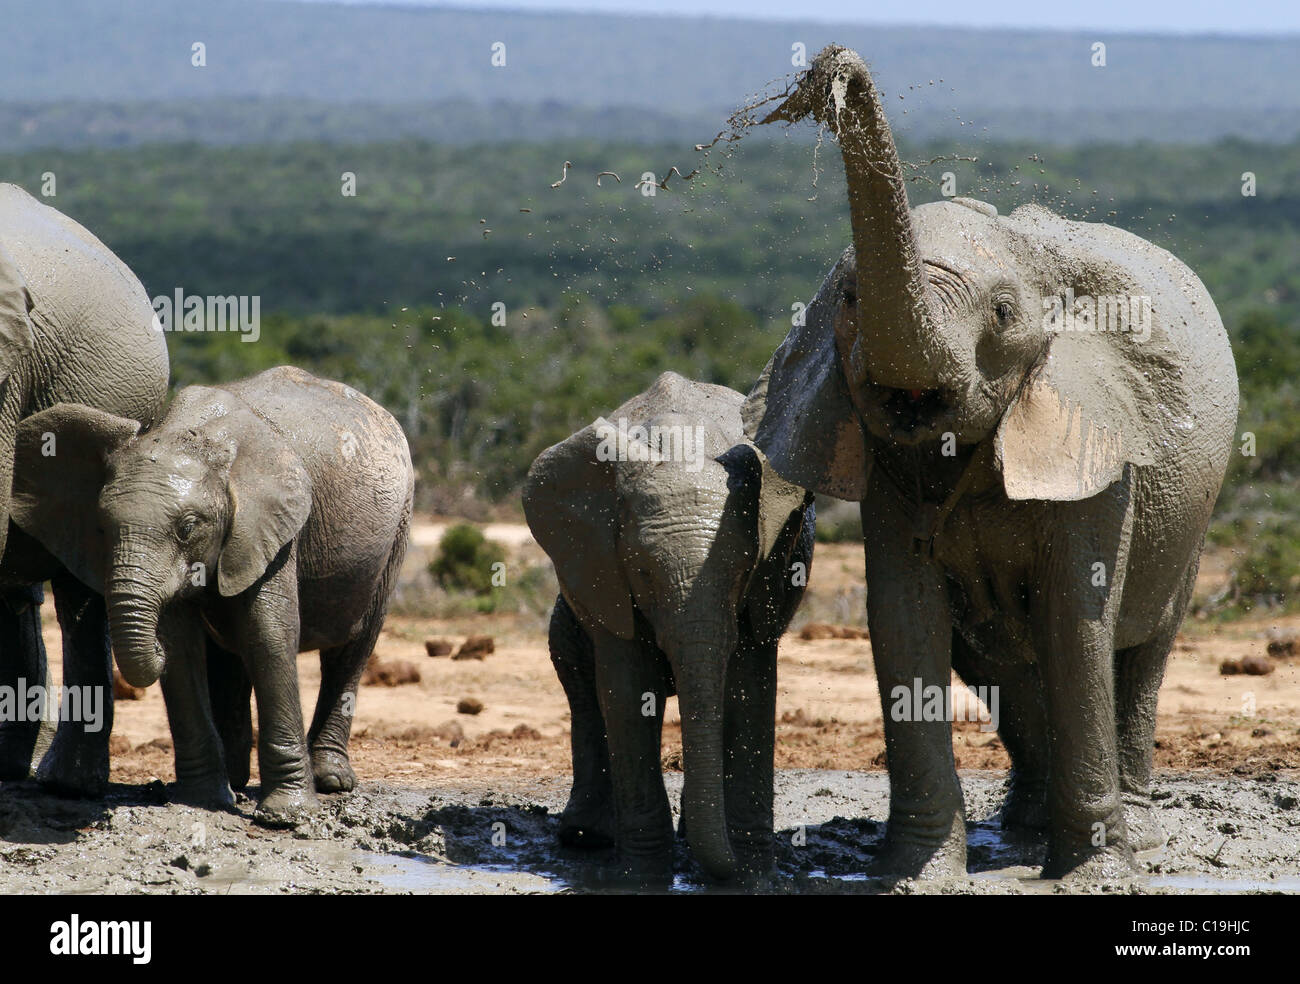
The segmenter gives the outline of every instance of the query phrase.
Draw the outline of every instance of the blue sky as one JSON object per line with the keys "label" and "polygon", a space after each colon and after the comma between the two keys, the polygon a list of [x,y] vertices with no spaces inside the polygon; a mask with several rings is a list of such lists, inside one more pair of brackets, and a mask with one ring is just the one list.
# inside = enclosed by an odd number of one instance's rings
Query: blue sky
{"label": "blue sky", "polygon": [[[643,0],[480,0],[474,2],[444,3],[439,0],[341,0],[359,4],[377,3],[478,9],[581,10],[628,14],[666,14],[896,24],[939,24],[947,26],[1004,27],[1063,29],[1078,28],[1149,32],[1257,34],[1300,33],[1300,4],[1293,0],[1259,0],[1245,3],[1209,2],[1202,0],[1093,0],[1087,3],[1063,3],[1040,0],[855,0]],[[310,0],[314,2],[339,2],[335,0]]]}

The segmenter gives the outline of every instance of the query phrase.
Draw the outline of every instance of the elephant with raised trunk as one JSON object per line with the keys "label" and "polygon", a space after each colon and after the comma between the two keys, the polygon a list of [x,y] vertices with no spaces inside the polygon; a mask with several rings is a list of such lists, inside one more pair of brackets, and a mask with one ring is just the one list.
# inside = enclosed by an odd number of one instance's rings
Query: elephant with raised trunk
{"label": "elephant with raised trunk", "polygon": [[651,388],[537,457],[524,484],[523,505],[532,534],[553,559],[561,590],[551,620],[550,652],[571,707],[574,786],[561,822],[561,840],[570,845],[618,844],[622,875],[652,880],[670,877],[673,831],[659,760],[664,700],[676,691],[681,714],[684,781],[681,816],[691,853],[709,874],[719,879],[766,870],[771,860],[777,642],[799,604],[811,562],[815,516],[810,494],[778,477],[743,434],[740,393],[665,372]]}
{"label": "elephant with raised trunk", "polygon": [[[796,326],[775,354],[747,407],[750,434],[785,479],[862,505],[870,627],[880,692],[947,686],[953,667],[970,683],[1000,686],[1002,736],[1015,764],[1008,816],[1047,813],[1048,849],[1043,875],[1125,873],[1134,868],[1133,850],[1163,841],[1149,802],[1156,700],[1169,650],[1189,602],[1207,524],[1232,450],[1238,385],[1229,344],[1213,302],[1195,274],[1169,253],[1119,228],[1067,220],[1033,204],[1001,217],[992,205],[961,199],[910,208],[900,163],[878,94],[863,61],[851,50],[826,48],[769,120],[793,121],[811,115],[837,135],[846,169],[853,244],[827,277],[802,328]],[[883,874],[912,875],[964,873],[966,852],[962,793],[953,765],[949,722],[897,720],[885,714],[891,798],[888,832],[875,867]]]}
{"label": "elephant with raised trunk", "polygon": [[97,691],[98,720],[61,720],[50,741],[39,720],[0,721],[0,780],[24,779],[33,772],[41,783],[62,794],[97,795],[108,782],[113,702],[107,619],[103,600],[40,545],[10,524],[15,438],[20,419],[63,401],[74,401],[148,426],[156,420],[167,392],[168,353],[144,287],[119,258],[81,225],[12,184],[0,184],[0,553],[0,686],[8,690],[46,686],[48,673],[40,625],[41,583],[51,581],[63,642],[63,685],[87,693]]}
{"label": "elephant with raised trunk", "polygon": [[[346,754],[359,678],[377,639],[407,544],[413,497],[413,472],[404,435],[392,415],[352,388],[285,366],[221,387],[190,386],[179,392],[159,425],[140,432],[136,421],[65,403],[28,418],[20,427],[13,511],[15,522],[106,598],[114,653],[124,679],[141,688],[161,678],[175,752],[178,799],[217,808],[234,803],[230,787],[247,783],[251,742],[250,689],[257,699],[261,785],[258,818],[270,824],[291,823],[316,804],[315,791],[351,790],[356,780]],[[295,662],[299,651],[320,649],[321,686],[311,727],[305,739]]]}

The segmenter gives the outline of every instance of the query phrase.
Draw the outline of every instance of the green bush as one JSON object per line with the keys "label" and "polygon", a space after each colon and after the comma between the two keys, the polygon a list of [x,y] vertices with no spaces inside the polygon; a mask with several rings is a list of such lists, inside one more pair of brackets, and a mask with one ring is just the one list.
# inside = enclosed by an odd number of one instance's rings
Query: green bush
{"label": "green bush", "polygon": [[504,563],[505,551],[501,545],[487,539],[477,527],[471,524],[457,524],[446,531],[440,541],[437,554],[428,567],[430,573],[444,590],[470,593],[480,598],[489,598],[499,589],[493,585],[494,565]]}

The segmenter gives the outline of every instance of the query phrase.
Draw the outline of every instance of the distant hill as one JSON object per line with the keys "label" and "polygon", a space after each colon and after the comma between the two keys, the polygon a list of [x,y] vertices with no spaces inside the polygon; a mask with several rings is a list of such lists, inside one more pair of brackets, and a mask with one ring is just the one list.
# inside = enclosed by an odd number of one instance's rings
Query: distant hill
{"label": "distant hill", "polygon": [[[166,139],[232,144],[306,138],[352,142],[408,136],[446,142],[586,136],[645,141],[708,137],[731,110],[792,72],[792,44],[803,44],[809,56],[831,40],[854,46],[871,61],[898,128],[919,139],[973,136],[1067,144],[1088,141],[1209,142],[1228,135],[1283,142],[1300,135],[1300,38],[1266,39],[891,27],[564,13],[546,14],[248,0],[206,0],[201,5],[163,0],[0,0],[8,42],[0,62],[0,150],[57,145],[123,145]],[[1106,67],[1091,66],[1091,45],[1106,44]],[[205,44],[206,66],[191,65],[192,44]],[[492,66],[492,45],[505,44],[505,66]]]}

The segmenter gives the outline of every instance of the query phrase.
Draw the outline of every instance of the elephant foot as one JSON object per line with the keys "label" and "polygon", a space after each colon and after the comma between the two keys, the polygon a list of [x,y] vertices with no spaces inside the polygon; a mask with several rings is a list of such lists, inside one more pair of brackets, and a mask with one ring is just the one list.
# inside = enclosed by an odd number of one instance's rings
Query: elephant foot
{"label": "elephant foot", "polygon": [[611,797],[585,793],[575,788],[561,816],[559,834],[560,843],[566,848],[587,849],[605,849],[614,846],[616,825]]}
{"label": "elephant foot", "polygon": [[922,836],[891,828],[887,833],[883,845],[866,872],[872,877],[895,879],[911,878],[924,879],[940,879],[966,876],[967,868],[965,826],[963,818],[958,814],[948,834],[938,841],[932,835]]}
{"label": "elephant foot", "polygon": [[260,800],[254,814],[254,821],[262,826],[275,829],[292,828],[307,820],[319,810],[320,804],[312,788],[281,787],[272,790]]}
{"label": "elephant foot", "polygon": [[735,884],[744,885],[752,884],[771,875],[775,866],[774,853],[770,846],[765,850],[759,849],[735,849],[736,865],[736,872],[732,880]]}
{"label": "elephant foot", "polygon": [[210,810],[232,810],[236,801],[224,775],[210,777],[186,777],[178,780],[170,797],[173,802]]}
{"label": "elephant foot", "polygon": [[109,755],[107,737],[81,735],[74,739],[56,734],[55,741],[36,769],[36,779],[46,789],[56,795],[77,798],[99,798],[105,793],[109,778]]}
{"label": "elephant foot", "polygon": [[315,788],[319,792],[325,793],[348,792],[354,790],[356,783],[356,777],[346,754],[328,750],[318,750],[311,753],[311,762]]}
{"label": "elephant foot", "polygon": [[1168,843],[1168,836],[1159,821],[1158,814],[1149,797],[1141,794],[1125,793],[1123,799],[1125,810],[1125,824],[1128,836],[1128,842],[1133,851],[1140,853],[1160,850]]}
{"label": "elephant foot", "polygon": [[1045,781],[1020,778],[1014,771],[1010,778],[1008,791],[1001,810],[1001,825],[1003,829],[1012,830],[1041,831],[1047,830],[1049,818],[1047,799],[1047,785]]}
{"label": "elephant foot", "polygon": [[1062,849],[1051,848],[1042,870],[1042,879],[1066,879],[1085,882],[1102,882],[1131,879],[1142,872],[1130,849],[1126,845],[1103,848]]}
{"label": "elephant foot", "polygon": [[246,789],[250,781],[250,768],[247,754],[242,761],[235,759],[228,758],[228,781],[231,789],[237,792]]}
{"label": "elephant foot", "polygon": [[667,891],[672,887],[674,876],[671,857],[631,857],[621,856],[611,865],[598,867],[587,873],[583,880],[587,887],[595,890],[618,891]]}
{"label": "elephant foot", "polygon": [[0,781],[20,781],[30,778],[32,774],[31,767],[38,735],[38,727],[25,721],[0,725]]}

